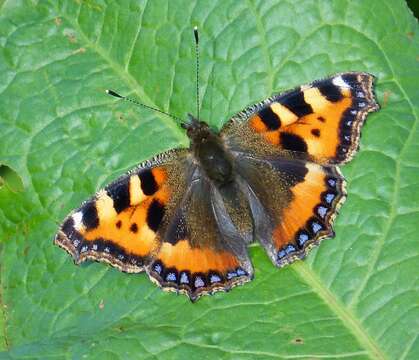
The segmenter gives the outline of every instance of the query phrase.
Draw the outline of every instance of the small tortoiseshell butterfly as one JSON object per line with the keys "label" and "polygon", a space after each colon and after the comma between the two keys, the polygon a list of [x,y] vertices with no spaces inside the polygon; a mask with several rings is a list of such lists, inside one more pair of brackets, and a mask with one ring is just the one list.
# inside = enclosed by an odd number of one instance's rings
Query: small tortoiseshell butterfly
{"label": "small tortoiseshell butterfly", "polygon": [[[368,113],[379,109],[373,93],[373,75],[361,72],[349,72],[338,74],[271,97],[257,104],[248,107],[231,118],[218,133],[202,121],[190,115],[187,122],[181,124],[190,139],[190,148],[170,150],[144,162],[101,190],[67,217],[55,237],[55,243],[71,254],[77,264],[89,259],[105,262],[125,272],[134,273],[146,271],[150,278],[162,288],[187,294],[192,301],[205,294],[228,290],[253,279],[253,268],[246,249],[252,241],[259,241],[275,266],[281,267],[305,256],[310,249],[326,237],[333,237],[332,223],[346,195],[344,179],[337,165],[350,161],[358,149],[361,128]],[[198,50],[198,34],[195,28],[196,49]],[[110,90],[111,95],[124,98]]]}

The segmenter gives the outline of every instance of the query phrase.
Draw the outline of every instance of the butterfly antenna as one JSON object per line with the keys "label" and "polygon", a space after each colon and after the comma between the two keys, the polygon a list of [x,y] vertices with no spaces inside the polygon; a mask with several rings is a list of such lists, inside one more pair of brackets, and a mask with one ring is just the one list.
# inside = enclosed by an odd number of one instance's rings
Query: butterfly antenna
{"label": "butterfly antenna", "polygon": [[138,106],[144,107],[144,108],[155,111],[170,117],[175,120],[179,122],[182,122],[182,120],[176,116],[156,108],[147,105],[139,102],[134,99],[127,97],[121,95],[112,90],[108,89],[106,91],[107,94],[112,96],[132,103]]}
{"label": "butterfly antenna", "polygon": [[199,86],[199,38],[198,29],[196,25],[194,28],[195,45],[196,59],[196,95],[197,115],[197,119],[200,119],[200,105]]}

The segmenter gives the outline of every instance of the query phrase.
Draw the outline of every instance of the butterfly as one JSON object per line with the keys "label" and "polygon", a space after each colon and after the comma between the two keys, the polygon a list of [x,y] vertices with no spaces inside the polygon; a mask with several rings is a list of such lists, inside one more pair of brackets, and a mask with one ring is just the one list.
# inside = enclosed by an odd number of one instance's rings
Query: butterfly
{"label": "butterfly", "polygon": [[[255,241],[259,242],[275,266],[282,267],[306,256],[309,250],[323,239],[334,236],[332,225],[338,210],[346,198],[345,181],[338,166],[351,160],[358,150],[361,128],[368,113],[380,109],[373,92],[374,76],[364,72],[345,72],[272,96],[237,113],[218,132],[200,119],[191,115],[181,124],[190,140],[190,147],[169,150],[142,163],[101,190],[66,217],[53,241],[69,253],[77,264],[89,259],[107,263],[125,272],[134,273],[146,272],[152,281],[164,289],[186,294],[193,302],[205,294],[228,290],[252,280],[254,271],[247,249],[249,244]],[[123,97],[111,90],[110,95]],[[196,44],[198,39],[195,29]]]}

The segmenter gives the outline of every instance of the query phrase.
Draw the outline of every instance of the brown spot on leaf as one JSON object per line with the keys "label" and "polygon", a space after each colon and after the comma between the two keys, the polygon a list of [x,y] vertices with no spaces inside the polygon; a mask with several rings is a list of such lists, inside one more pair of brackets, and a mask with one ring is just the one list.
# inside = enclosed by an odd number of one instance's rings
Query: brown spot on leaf
{"label": "brown spot on leaf", "polygon": [[67,38],[71,43],[76,43],[77,41],[76,36],[73,34],[69,34],[68,33]]}
{"label": "brown spot on leaf", "polygon": [[293,343],[299,345],[305,344],[304,343],[304,342],[302,338],[296,338],[292,340]]}
{"label": "brown spot on leaf", "polygon": [[87,50],[83,47],[80,48],[75,50],[74,50],[72,54],[74,55],[76,54],[83,53]]}

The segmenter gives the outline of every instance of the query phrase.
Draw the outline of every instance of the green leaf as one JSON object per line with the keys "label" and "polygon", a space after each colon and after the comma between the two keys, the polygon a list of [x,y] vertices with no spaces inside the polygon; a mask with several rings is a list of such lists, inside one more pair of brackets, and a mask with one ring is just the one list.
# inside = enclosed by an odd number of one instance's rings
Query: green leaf
{"label": "green leaf", "polygon": [[[150,1],[76,0],[46,1],[0,0],[0,163],[14,170],[23,181],[24,191],[14,192],[4,185],[0,190],[0,347],[0,358],[97,359],[155,358],[164,359],[205,358],[242,359],[287,358],[419,359],[417,290],[419,211],[419,62],[418,24],[404,1],[389,0],[285,1]],[[63,217],[101,186],[144,159],[172,147],[187,146],[187,139],[177,124],[169,118],[106,96],[107,87],[183,118],[187,112],[195,112],[193,26],[198,25],[201,33],[201,71],[202,117],[220,128],[233,113],[276,92],[340,71],[359,70],[376,74],[380,112],[370,115],[363,132],[360,154],[343,170],[349,182],[349,197],[336,222],[336,238],[326,241],[304,261],[280,270],[273,267],[259,246],[250,248],[256,271],[254,281],[227,294],[219,293],[193,304],[184,296],[161,292],[144,274],[128,275],[98,263],[75,267],[67,254],[51,244],[54,235]]]}

